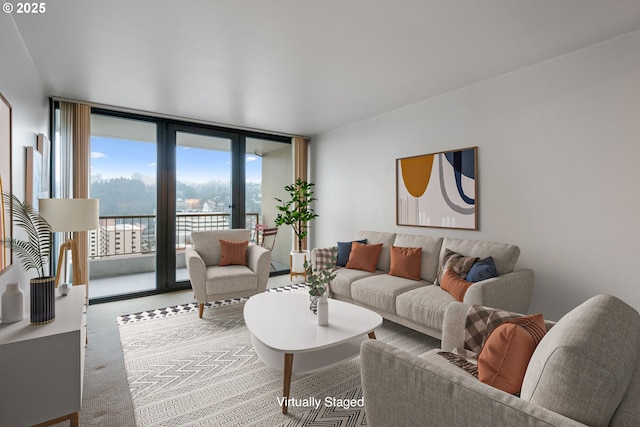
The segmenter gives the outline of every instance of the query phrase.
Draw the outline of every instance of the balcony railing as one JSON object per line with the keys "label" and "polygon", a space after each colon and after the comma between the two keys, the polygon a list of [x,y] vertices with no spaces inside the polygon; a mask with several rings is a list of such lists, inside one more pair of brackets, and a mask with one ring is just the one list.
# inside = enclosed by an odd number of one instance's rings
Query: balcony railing
{"label": "balcony railing", "polygon": [[[132,216],[100,216],[100,229],[90,232],[90,242],[89,253],[90,259],[97,259],[120,255],[146,254],[156,252],[157,221],[155,215],[142,215]],[[176,213],[176,250],[182,250],[190,243],[189,238],[191,231],[226,229],[230,229],[230,214],[220,213]],[[259,213],[246,213],[246,228],[253,230],[259,219]]]}

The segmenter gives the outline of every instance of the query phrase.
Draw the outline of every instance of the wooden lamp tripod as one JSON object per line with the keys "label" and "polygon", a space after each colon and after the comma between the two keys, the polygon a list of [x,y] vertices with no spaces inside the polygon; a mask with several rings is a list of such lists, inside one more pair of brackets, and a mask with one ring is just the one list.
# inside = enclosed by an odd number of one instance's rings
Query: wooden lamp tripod
{"label": "wooden lamp tripod", "polygon": [[[99,203],[98,199],[40,199],[39,204],[40,214],[50,225],[53,232],[77,232],[93,230],[99,228]],[[87,284],[87,302],[88,300],[88,277],[84,278],[82,275],[81,263],[88,263],[88,258],[82,261],[79,258],[77,241],[72,238],[62,244],[60,249],[55,281],[55,288],[59,285],[63,263],[63,259],[67,260],[67,253],[70,249],[72,256],[72,263],[73,285]],[[65,280],[66,282],[67,263],[65,263]]]}

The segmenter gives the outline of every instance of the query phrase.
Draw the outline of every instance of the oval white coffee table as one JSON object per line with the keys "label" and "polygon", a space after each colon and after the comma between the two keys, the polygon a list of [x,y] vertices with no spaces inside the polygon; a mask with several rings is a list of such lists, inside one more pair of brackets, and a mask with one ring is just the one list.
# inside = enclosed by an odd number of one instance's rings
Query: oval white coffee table
{"label": "oval white coffee table", "polygon": [[244,308],[244,319],[252,338],[252,342],[258,355],[269,367],[284,371],[282,412],[286,414],[292,373],[306,373],[331,366],[358,355],[361,342],[368,338],[375,338],[374,329],[382,325],[382,316],[368,309],[341,301],[329,299],[329,323],[326,327],[317,325],[317,316],[309,310],[309,297],[308,293],[292,292],[266,292],[250,297]]}

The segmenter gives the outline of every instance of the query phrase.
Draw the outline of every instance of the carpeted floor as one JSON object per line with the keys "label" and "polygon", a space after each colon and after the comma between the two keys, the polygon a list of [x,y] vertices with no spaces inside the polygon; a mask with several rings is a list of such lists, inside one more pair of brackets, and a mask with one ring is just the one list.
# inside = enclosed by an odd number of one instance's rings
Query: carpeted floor
{"label": "carpeted floor", "polygon": [[[282,373],[267,367],[256,354],[242,316],[244,301],[236,301],[206,307],[203,319],[198,318],[195,304],[126,316],[119,318],[121,340],[136,422],[139,427],[208,426],[233,426],[240,425],[273,426],[331,425],[335,426],[366,425],[365,408],[352,404],[363,396],[360,383],[359,357],[309,375],[293,375],[290,397],[299,403],[291,406],[288,415],[282,415],[278,401],[282,394]],[[438,341],[390,322],[375,331],[379,339],[415,354],[420,354],[440,345]]]}
{"label": "carpeted floor", "polygon": [[[80,426],[107,426],[132,427],[136,425],[132,400],[127,379],[116,318],[122,314],[139,312],[193,302],[193,292],[186,290],[116,302],[91,305],[87,313],[89,342],[85,354],[85,367],[83,401],[83,407],[80,413]],[[289,276],[277,276],[269,279],[269,287],[276,287],[289,283]],[[55,427],[69,426],[69,421],[55,425]],[[433,339],[423,335],[425,340]]]}

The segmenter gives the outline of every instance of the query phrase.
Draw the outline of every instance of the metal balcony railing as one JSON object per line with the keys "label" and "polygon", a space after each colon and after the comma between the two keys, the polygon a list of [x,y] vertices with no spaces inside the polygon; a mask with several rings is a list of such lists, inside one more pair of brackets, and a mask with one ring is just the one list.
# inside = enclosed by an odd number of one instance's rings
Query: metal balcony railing
{"label": "metal balcony railing", "polygon": [[[100,228],[89,233],[90,238],[89,253],[90,259],[97,259],[120,255],[126,255],[152,253],[156,251],[157,222],[155,215],[129,215],[125,216],[100,216]],[[230,229],[230,214],[220,213],[176,213],[176,250],[183,250],[188,244],[191,231],[225,229]],[[259,213],[246,213],[246,228],[253,230],[259,219]]]}

